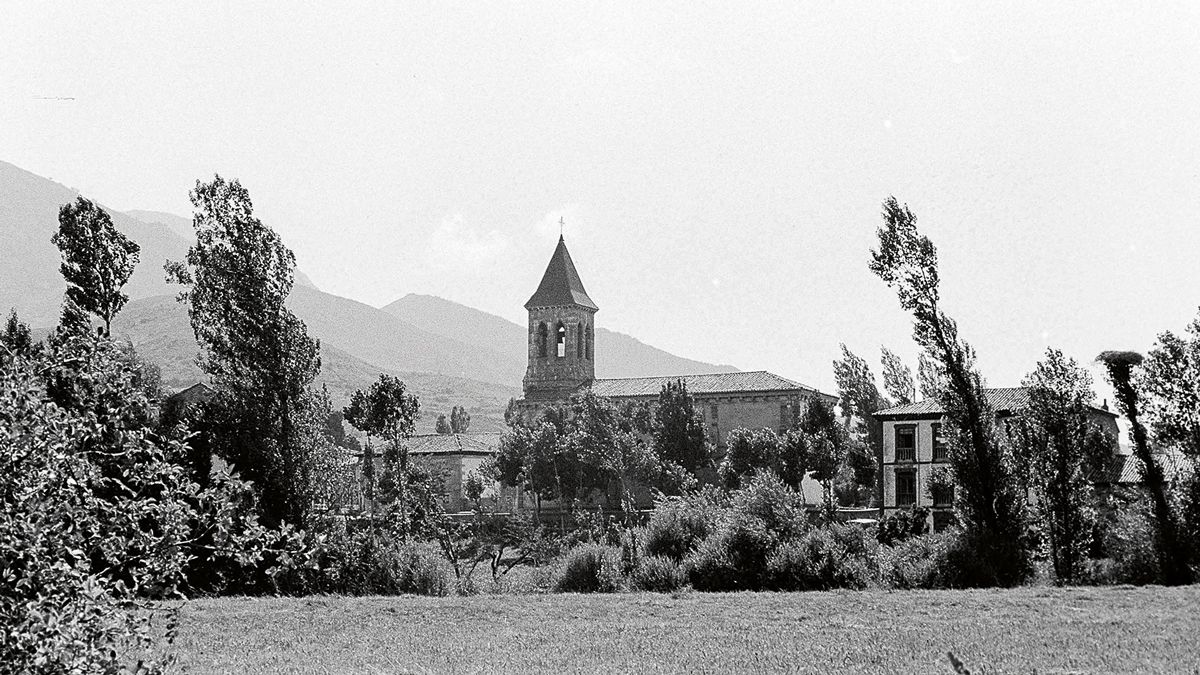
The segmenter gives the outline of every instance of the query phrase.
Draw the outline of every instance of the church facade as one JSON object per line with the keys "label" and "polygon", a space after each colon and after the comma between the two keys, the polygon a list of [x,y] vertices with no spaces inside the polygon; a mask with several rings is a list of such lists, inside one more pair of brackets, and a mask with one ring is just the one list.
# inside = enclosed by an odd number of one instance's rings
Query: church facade
{"label": "church facade", "polygon": [[819,398],[832,406],[838,399],[811,387],[765,371],[675,375],[629,378],[595,378],[596,359],[604,357],[594,352],[594,318],[599,308],[587,293],[562,236],[559,240],[536,291],[525,304],[528,314],[528,362],[523,384],[523,398],[517,402],[517,411],[530,420],[548,406],[565,401],[588,387],[598,395],[618,401],[656,401],[662,389],[669,381],[683,381],[703,415],[712,441],[719,450],[723,450],[729,432],[736,428],[768,428],[779,432],[787,430],[812,399]]}

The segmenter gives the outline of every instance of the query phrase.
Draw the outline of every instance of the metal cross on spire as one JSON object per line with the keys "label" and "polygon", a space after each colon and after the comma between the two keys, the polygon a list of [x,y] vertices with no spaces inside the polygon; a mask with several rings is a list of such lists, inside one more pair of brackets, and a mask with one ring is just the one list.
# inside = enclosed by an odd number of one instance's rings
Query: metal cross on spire
{"label": "metal cross on spire", "polygon": [[560,239],[563,235],[564,218],[560,215],[560,222],[559,220],[560,228]]}

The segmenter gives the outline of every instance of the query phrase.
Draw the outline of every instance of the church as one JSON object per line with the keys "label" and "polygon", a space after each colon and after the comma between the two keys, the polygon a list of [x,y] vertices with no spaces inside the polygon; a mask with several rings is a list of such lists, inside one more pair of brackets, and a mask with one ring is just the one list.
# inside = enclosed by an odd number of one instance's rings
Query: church
{"label": "church", "polygon": [[598,395],[618,401],[656,401],[665,383],[682,380],[703,414],[712,442],[722,451],[729,432],[736,428],[768,428],[779,432],[787,430],[812,398],[820,398],[830,405],[836,404],[838,397],[820,392],[814,388],[765,371],[604,379],[595,378],[595,361],[603,356],[594,353],[594,324],[598,306],[589,296],[561,235],[536,291],[525,304],[528,315],[528,363],[523,382],[523,398],[517,402],[517,409],[529,419],[549,405],[567,400],[574,394],[588,387]]}
{"label": "church", "polygon": [[[632,401],[655,403],[667,382],[683,381],[704,418],[711,443],[722,453],[730,430],[742,428],[786,431],[813,398],[820,398],[832,407],[838,398],[766,371],[670,375],[628,378],[595,378],[595,363],[605,355],[595,353],[595,316],[599,309],[587,292],[561,235],[538,287],[525,304],[528,314],[527,370],[523,380],[523,397],[514,402],[514,411],[530,422],[548,407],[567,402],[571,396],[589,388],[596,394],[619,402]],[[449,512],[465,512],[472,507],[461,491],[465,478],[497,451],[501,433],[470,433],[449,435],[424,435],[411,438],[409,455],[447,477],[444,503]],[[490,484],[485,492],[499,510],[531,508],[531,503],[520,490]],[[820,499],[819,487],[810,479],[803,481],[806,498],[813,504]]]}

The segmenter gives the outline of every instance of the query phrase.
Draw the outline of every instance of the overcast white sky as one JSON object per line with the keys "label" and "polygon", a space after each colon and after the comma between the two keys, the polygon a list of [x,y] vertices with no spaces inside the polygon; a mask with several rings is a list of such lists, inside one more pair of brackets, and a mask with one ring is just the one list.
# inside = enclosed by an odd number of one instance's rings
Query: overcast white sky
{"label": "overcast white sky", "polygon": [[909,321],[892,292],[866,269],[882,201],[889,193],[908,203],[941,251],[944,296],[992,385],[1015,385],[1050,344],[1086,361],[1106,347],[1146,349],[1160,329],[1183,327],[1200,305],[1200,4],[1080,3],[1075,10],[1048,3],[898,7],[900,3],[660,4],[356,4],[354,9],[301,8],[292,3],[144,3],[117,11],[105,3],[6,3],[0,23],[0,158],[54,179],[118,209],[155,209],[190,215],[186,192],[198,177],[238,177],[251,192],[260,218],[280,231],[306,272],[324,290],[380,306],[410,292],[440,295],[524,323],[523,304],[536,286],[565,216],[568,244],[604,325],[685,356],[769,371],[833,390],[831,364],[841,341],[876,364],[881,342],[916,362]]}

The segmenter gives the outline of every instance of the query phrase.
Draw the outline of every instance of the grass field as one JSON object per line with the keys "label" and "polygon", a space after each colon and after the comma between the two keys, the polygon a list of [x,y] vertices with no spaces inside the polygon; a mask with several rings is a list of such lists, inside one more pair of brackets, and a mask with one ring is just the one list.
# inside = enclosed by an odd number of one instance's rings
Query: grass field
{"label": "grass field", "polygon": [[523,595],[461,597],[212,599],[192,602],[185,608],[177,649],[185,672],[280,673],[508,672],[749,672],[759,671],[952,673],[946,652],[951,650],[973,672],[1200,672],[1200,588],[1025,588],[1017,590],[715,594]]}

